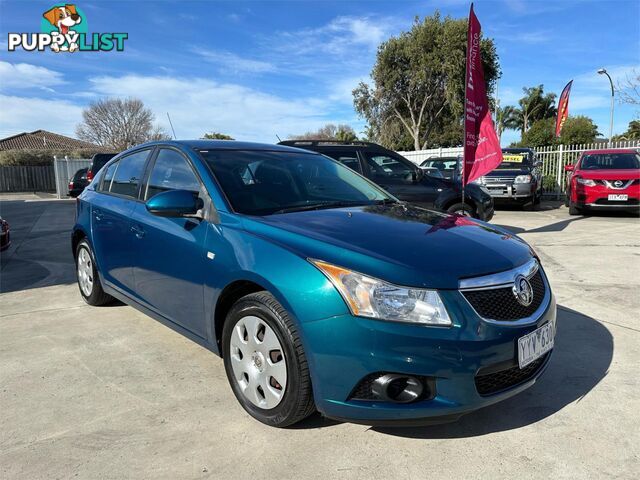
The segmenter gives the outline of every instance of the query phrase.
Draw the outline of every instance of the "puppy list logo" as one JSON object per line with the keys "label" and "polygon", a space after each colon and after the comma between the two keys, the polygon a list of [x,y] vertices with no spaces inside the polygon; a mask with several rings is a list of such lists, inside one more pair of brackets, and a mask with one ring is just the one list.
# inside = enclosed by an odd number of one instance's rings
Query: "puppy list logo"
{"label": "puppy list logo", "polygon": [[8,33],[8,51],[14,51],[18,48],[28,51],[43,51],[48,48],[55,52],[96,51],[108,52],[113,50],[124,51],[124,41],[129,38],[127,33],[88,33],[86,16],[82,10],[73,4],[60,3],[54,5],[42,15],[41,26],[41,33]]}

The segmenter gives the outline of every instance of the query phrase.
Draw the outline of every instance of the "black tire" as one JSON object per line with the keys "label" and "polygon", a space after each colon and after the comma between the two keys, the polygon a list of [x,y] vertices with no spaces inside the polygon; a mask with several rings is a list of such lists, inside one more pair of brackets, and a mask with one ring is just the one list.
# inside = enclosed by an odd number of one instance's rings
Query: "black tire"
{"label": "black tire", "polygon": [[[97,269],[94,255],[89,242],[85,239],[81,240],[76,248],[75,263],[76,261],[76,273],[78,277],[78,283],[80,294],[86,303],[93,306],[101,306],[111,302],[115,299],[110,295],[105,293],[101,285],[99,275]],[[82,288],[78,268],[80,255],[83,250],[89,255],[91,261],[90,266],[92,273],[92,286],[90,294],[85,293]]]}
{"label": "black tire", "polygon": [[572,216],[581,215],[582,213],[581,209],[577,207],[571,202],[570,201],[569,208],[569,214]]}
{"label": "black tire", "polygon": [[564,203],[565,207],[569,207],[570,205],[570,193],[568,190],[566,194],[565,193]]}
{"label": "black tire", "polygon": [[533,203],[535,206],[539,206],[541,204],[542,196],[542,192],[539,192],[535,194],[534,198]]}
{"label": "black tire", "polygon": [[470,216],[474,218],[478,218],[477,213],[474,207],[473,207],[467,203],[458,202],[458,203],[453,204],[447,208],[447,213],[454,213],[463,211]]}
{"label": "black tire", "polygon": [[[227,316],[223,328],[222,343],[223,357],[228,380],[237,399],[244,409],[254,418],[267,425],[277,427],[285,427],[295,424],[315,412],[310,374],[304,350],[296,327],[287,312],[269,292],[257,292],[243,297],[234,304]],[[249,316],[255,316],[268,325],[275,333],[281,345],[286,362],[287,380],[284,394],[278,405],[270,409],[263,409],[251,402],[244,394],[234,374],[231,359],[231,336],[236,325],[240,320]]]}

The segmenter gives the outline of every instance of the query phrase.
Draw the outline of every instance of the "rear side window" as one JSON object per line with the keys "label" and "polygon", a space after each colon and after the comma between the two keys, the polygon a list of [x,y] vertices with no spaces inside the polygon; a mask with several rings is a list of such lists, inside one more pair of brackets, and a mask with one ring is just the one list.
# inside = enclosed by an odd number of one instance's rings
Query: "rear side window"
{"label": "rear side window", "polygon": [[117,161],[108,166],[102,178],[101,186],[96,190],[108,192],[110,188],[113,177],[116,170],[119,162]]}
{"label": "rear side window", "polygon": [[149,150],[143,150],[127,156],[119,160],[118,165],[111,183],[110,192],[135,198],[137,197],[137,190],[142,177],[146,160],[149,154]]}
{"label": "rear side window", "polygon": [[185,190],[197,193],[200,191],[200,183],[185,157],[175,150],[169,149],[161,149],[157,157],[148,182],[147,191],[145,196],[145,200],[150,198],[159,193],[170,190]]}
{"label": "rear side window", "polygon": [[361,164],[358,158],[357,152],[353,151],[330,151],[321,153],[332,158],[338,161],[344,165],[361,174],[362,174]]}

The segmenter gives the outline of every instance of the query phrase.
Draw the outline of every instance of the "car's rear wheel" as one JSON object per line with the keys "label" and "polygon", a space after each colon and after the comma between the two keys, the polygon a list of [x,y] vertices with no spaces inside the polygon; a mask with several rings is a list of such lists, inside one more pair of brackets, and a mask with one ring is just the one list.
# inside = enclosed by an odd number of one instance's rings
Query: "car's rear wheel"
{"label": "car's rear wheel", "polygon": [[465,202],[465,203],[460,202],[452,205],[447,209],[447,213],[457,214],[477,218],[477,214],[475,210],[472,206]]}
{"label": "car's rear wheel", "polygon": [[287,312],[272,295],[266,292],[258,292],[246,296],[237,301],[227,316],[223,330],[222,346],[226,373],[235,396],[246,411],[257,420],[270,426],[285,427],[301,421],[315,411],[308,365],[296,327]]}
{"label": "car's rear wheel", "polygon": [[78,283],[82,298],[90,305],[95,306],[103,305],[112,301],[113,297],[104,292],[101,285],[96,265],[94,256],[88,241],[85,239],[80,241],[76,249],[76,267]]}

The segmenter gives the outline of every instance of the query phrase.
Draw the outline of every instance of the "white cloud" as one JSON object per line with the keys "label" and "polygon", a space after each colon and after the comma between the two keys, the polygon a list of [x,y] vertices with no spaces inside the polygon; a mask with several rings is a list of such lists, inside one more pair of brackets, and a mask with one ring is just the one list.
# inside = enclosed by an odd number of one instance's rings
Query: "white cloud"
{"label": "white cloud", "polygon": [[328,101],[315,98],[290,99],[268,94],[235,84],[224,84],[202,78],[185,78],[154,76],[127,75],[122,77],[98,77],[91,79],[92,91],[101,96],[137,97],[153,110],[159,123],[169,130],[165,120],[166,112],[170,113],[178,138],[198,138],[208,131],[219,131],[233,136],[237,139],[274,142],[276,133],[281,137],[314,129],[330,120],[331,105]]}
{"label": "white cloud", "polygon": [[61,73],[42,67],[25,63],[11,63],[0,60],[0,90],[35,88],[45,89],[49,89],[54,86],[64,84],[65,82]]}
{"label": "white cloud", "polygon": [[219,68],[228,72],[239,73],[262,73],[273,72],[277,69],[274,65],[268,62],[242,57],[231,52],[214,50],[197,47],[193,47],[192,52],[200,56],[206,61],[215,65]]}
{"label": "white cloud", "polygon": [[39,129],[43,129],[62,134],[73,136],[77,124],[81,119],[82,107],[67,101],[58,99],[53,100],[29,97],[24,97],[4,95],[0,95],[0,102],[2,109],[0,116],[0,123],[2,127],[2,137],[17,133]]}

